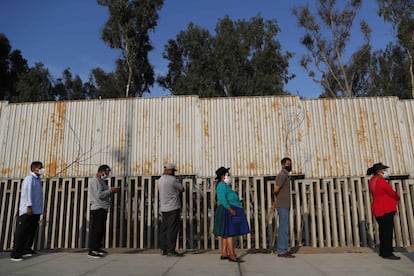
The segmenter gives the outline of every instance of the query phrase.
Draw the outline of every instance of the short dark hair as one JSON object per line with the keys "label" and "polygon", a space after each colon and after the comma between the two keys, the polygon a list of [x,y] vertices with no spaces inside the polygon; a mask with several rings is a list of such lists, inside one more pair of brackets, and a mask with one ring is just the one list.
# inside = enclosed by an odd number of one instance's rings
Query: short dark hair
{"label": "short dark hair", "polygon": [[109,172],[111,171],[111,170],[109,166],[107,165],[101,165],[100,167],[99,165],[98,172],[104,171]]}
{"label": "short dark hair", "polygon": [[284,157],[281,161],[281,165],[284,165],[287,161],[291,161],[292,160],[288,157]]}
{"label": "short dark hair", "polygon": [[35,161],[31,163],[31,171],[33,171],[38,168],[43,168],[43,166],[42,162],[38,161]]}

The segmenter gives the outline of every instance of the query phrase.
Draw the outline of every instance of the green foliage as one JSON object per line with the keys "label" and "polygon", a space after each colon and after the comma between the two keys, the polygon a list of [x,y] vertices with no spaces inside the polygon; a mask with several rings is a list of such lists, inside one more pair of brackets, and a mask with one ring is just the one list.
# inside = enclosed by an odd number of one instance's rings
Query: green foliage
{"label": "green foliage", "polygon": [[174,95],[198,95],[202,97],[231,96],[276,95],[286,94],[283,90],[284,83],[294,76],[288,76],[288,61],[292,54],[290,53],[282,54],[280,44],[275,37],[280,30],[275,20],[264,21],[260,16],[253,17],[250,21],[240,20],[234,22],[227,16],[219,21],[215,29],[216,36],[211,35],[207,30],[190,23],[186,31],[182,31],[177,35],[175,40],[170,39],[164,49],[163,57],[169,60],[168,71],[167,75],[158,77],[158,82],[161,87],[171,90]]}
{"label": "green foliage", "polygon": [[320,84],[324,92],[321,96],[332,97],[351,97],[358,96],[363,93],[360,86],[364,83],[366,69],[361,71],[361,66],[367,69],[367,64],[363,63],[369,61],[368,57],[370,49],[370,36],[371,30],[367,23],[363,21],[360,22],[360,29],[364,38],[364,44],[351,55],[348,61],[345,61],[346,57],[345,53],[351,36],[351,30],[356,16],[361,6],[361,1],[353,0],[344,1],[340,2],[335,0],[318,0],[316,15],[312,14],[309,6],[299,6],[294,8],[293,13],[297,18],[299,25],[306,31],[300,42],[309,50],[301,59],[301,64],[305,69],[310,77],[317,83]]}
{"label": "green foliage", "polygon": [[410,61],[403,47],[397,44],[389,44],[385,50],[381,50],[374,52],[371,59],[370,76],[370,88],[367,92],[367,96],[397,96],[402,99],[412,98],[411,91],[411,87],[409,74],[406,73],[410,65]]}
{"label": "green foliage", "polygon": [[164,0],[97,0],[98,4],[107,7],[109,12],[109,18],[102,31],[102,39],[112,48],[119,49],[122,51],[123,61],[126,67],[126,81],[123,85],[126,91],[124,95],[141,97],[144,92],[150,92],[150,88],[154,83],[155,80],[153,68],[149,62],[148,54],[153,48],[150,42],[149,36],[149,32],[154,30],[157,24],[158,16],[157,11],[163,6]]}
{"label": "green foliage", "polygon": [[30,102],[47,101],[54,100],[53,93],[52,83],[50,74],[47,68],[46,69],[42,63],[36,63],[34,67],[29,69],[29,70],[26,74],[22,75],[17,84],[16,91],[18,94],[12,97],[11,101],[16,102]]}
{"label": "green foliage", "polygon": [[414,29],[414,2],[411,0],[378,0],[379,7],[378,12],[380,16],[382,16],[385,21],[392,23],[398,39],[401,45],[404,47],[409,58],[409,65],[406,71],[409,75],[411,86],[411,98],[414,98]]}
{"label": "green foliage", "polygon": [[28,67],[27,62],[23,57],[20,50],[13,50],[7,38],[4,34],[0,33],[0,100],[12,100],[12,98],[16,96],[16,86],[20,76],[27,73],[29,68]]}

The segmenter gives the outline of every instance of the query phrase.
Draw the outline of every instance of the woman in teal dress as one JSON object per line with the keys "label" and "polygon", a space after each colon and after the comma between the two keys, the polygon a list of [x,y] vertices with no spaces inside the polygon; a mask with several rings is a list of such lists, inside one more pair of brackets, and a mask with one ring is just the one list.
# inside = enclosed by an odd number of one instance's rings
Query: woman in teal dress
{"label": "woman in teal dress", "polygon": [[237,257],[234,250],[233,237],[246,234],[250,232],[249,227],[245,213],[237,193],[230,188],[231,178],[229,172],[229,168],[220,167],[220,168],[216,170],[216,179],[218,182],[216,190],[216,197],[218,201],[218,206],[215,212],[213,235],[222,237],[222,253],[221,258],[222,260],[227,259],[233,262],[242,262],[242,260]]}

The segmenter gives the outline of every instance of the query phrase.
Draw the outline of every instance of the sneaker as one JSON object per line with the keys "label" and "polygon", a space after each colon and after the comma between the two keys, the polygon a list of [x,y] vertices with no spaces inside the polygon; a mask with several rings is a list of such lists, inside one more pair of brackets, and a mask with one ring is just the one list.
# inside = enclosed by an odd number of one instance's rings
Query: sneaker
{"label": "sneaker", "polygon": [[96,258],[102,258],[102,254],[101,256],[97,251],[91,251],[88,253],[88,257],[94,258],[98,259]]}
{"label": "sneaker", "polygon": [[28,250],[21,256],[25,258],[25,257],[29,257],[34,256],[38,254],[37,252],[31,249]]}
{"label": "sneaker", "polygon": [[286,252],[282,254],[278,254],[278,257],[291,258],[295,258],[294,254],[293,256],[291,252]]}
{"label": "sneaker", "polygon": [[15,262],[20,261],[24,260],[23,259],[20,255],[20,257],[18,256],[14,256],[16,257],[11,257],[9,258],[13,261],[17,261]]}
{"label": "sneaker", "polygon": [[108,252],[104,250],[100,249],[96,251],[99,255],[103,256],[107,254],[108,254]]}
{"label": "sneaker", "polygon": [[166,256],[167,255],[167,251],[165,250],[161,250],[161,255]]}
{"label": "sneaker", "polygon": [[167,256],[174,257],[182,257],[183,255],[175,251],[171,252],[169,252],[168,251]]}

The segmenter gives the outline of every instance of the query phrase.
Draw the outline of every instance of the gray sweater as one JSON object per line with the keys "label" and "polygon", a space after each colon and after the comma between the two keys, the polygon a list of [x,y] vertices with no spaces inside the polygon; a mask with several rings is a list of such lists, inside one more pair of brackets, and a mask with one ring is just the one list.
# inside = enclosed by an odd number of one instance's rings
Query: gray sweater
{"label": "gray sweater", "polygon": [[108,210],[112,193],[108,186],[102,179],[98,178],[96,177],[97,176],[93,177],[89,185],[90,203],[90,209],[93,210],[104,209]]}

